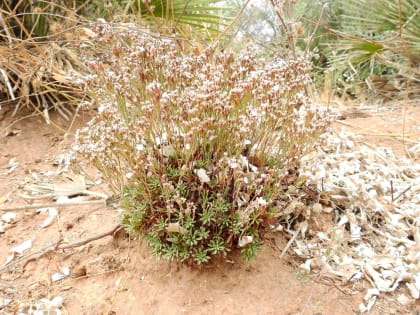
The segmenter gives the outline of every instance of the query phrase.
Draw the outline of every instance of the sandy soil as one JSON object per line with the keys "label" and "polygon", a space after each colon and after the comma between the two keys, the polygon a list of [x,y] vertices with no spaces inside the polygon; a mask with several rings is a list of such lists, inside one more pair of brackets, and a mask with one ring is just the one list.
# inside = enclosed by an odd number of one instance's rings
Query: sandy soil
{"label": "sandy soil", "polygon": [[[146,245],[139,240],[130,240],[122,232],[113,237],[109,236],[76,248],[56,251],[29,262],[23,268],[22,263],[0,268],[0,298],[13,300],[8,306],[0,309],[0,314],[13,314],[21,303],[34,303],[44,297],[52,298],[59,295],[64,300],[62,310],[64,314],[273,314],[337,315],[357,313],[358,307],[363,298],[365,283],[358,283],[359,294],[352,295],[346,294],[346,287],[338,287],[314,275],[308,275],[297,267],[297,262],[291,257],[279,259],[281,249],[287,241],[275,234],[255,261],[248,263],[238,260],[223,262],[211,268],[197,269],[157,260],[151,256]],[[58,169],[54,162],[59,154],[68,146],[71,137],[64,139],[62,132],[44,122],[41,117],[25,117],[23,113],[13,118],[7,108],[0,109],[0,208],[24,204],[19,195],[26,178],[33,173]],[[101,205],[58,207],[59,215],[51,226],[40,228],[46,214],[39,214],[33,209],[15,211],[17,216],[13,225],[0,235],[0,264],[4,263],[10,254],[10,248],[31,238],[33,246],[25,254],[39,250],[60,240],[64,243],[76,242],[112,229],[118,223],[119,211]],[[420,109],[413,107],[404,112],[398,111],[378,113],[369,113],[363,117],[348,117],[334,127],[338,130],[342,127],[366,135],[362,140],[374,146],[381,145],[391,146],[400,156],[405,154],[405,145],[420,139]],[[379,301],[372,314],[419,314],[420,305],[400,306],[393,296],[386,296]],[[52,282],[50,277],[63,267],[69,267],[72,275],[60,281]],[[68,123],[53,113],[52,120],[63,129],[68,130]],[[75,126],[80,126],[89,119],[87,115],[79,114]],[[19,162],[16,169],[9,173],[11,162]],[[403,132],[407,134],[403,142],[400,137]],[[100,191],[106,192],[105,187],[95,187]]]}

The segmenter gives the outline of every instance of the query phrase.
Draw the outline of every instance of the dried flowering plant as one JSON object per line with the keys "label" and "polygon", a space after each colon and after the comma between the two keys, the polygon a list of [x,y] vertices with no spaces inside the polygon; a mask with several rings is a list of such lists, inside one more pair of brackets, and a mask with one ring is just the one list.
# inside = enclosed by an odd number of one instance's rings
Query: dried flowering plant
{"label": "dried flowering plant", "polygon": [[128,28],[118,31],[105,24],[100,24],[97,31],[104,53],[103,58],[91,64],[98,71],[86,83],[93,101],[89,104],[98,108],[98,115],[78,133],[75,148],[76,152],[85,157],[102,172],[104,179],[122,196],[123,224],[130,233],[145,235],[155,255],[195,264],[201,264],[239,248],[243,257],[252,259],[262,244],[263,234],[275,218],[282,216],[282,200],[287,199],[288,188],[297,178],[295,171],[301,157],[313,148],[316,137],[323,132],[327,123],[326,111],[314,104],[303,92],[310,81],[306,73],[309,64],[303,59],[285,61],[280,59],[267,63],[246,52],[237,56],[232,53],[219,51],[213,46],[201,52],[182,51],[176,42],[147,35]]}

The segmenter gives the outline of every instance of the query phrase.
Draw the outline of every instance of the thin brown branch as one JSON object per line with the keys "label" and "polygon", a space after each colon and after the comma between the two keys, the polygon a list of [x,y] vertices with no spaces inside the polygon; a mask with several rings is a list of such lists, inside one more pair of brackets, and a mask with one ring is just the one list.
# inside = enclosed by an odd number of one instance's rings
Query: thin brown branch
{"label": "thin brown branch", "polygon": [[241,8],[235,17],[230,23],[224,30],[224,31],[219,34],[215,40],[215,42],[217,42],[228,33],[228,32],[236,23],[242,15],[248,5],[250,1],[251,0],[247,0],[242,6]]}
{"label": "thin brown branch", "polygon": [[86,205],[101,204],[106,205],[106,200],[94,200],[90,201],[68,202],[63,202],[59,203],[55,202],[45,203],[38,203],[19,206],[4,207],[0,207],[0,211],[4,211],[6,212],[11,211],[15,211],[32,209],[36,209],[50,207],[62,207],[67,206]]}
{"label": "thin brown branch", "polygon": [[114,236],[123,228],[121,224],[119,224],[107,232],[101,233],[78,242],[67,244],[62,244],[62,240],[60,240],[54,244],[53,244],[33,253],[21,257],[4,265],[0,268],[0,272],[10,267],[11,266],[23,261],[22,267],[24,268],[30,262],[38,259],[44,256],[49,253],[56,252],[54,251],[69,249],[79,247],[96,240],[103,238],[107,236]]}
{"label": "thin brown branch", "polygon": [[22,269],[30,262],[38,259],[47,254],[55,251],[79,247],[96,240],[103,238],[107,236],[115,236],[115,234],[123,228],[121,224],[119,224],[109,231],[102,233],[78,242],[67,244],[62,244],[59,241],[57,244],[49,246],[40,251],[34,253],[29,255],[22,264]]}
{"label": "thin brown branch", "polygon": [[293,243],[294,242],[301,231],[302,227],[303,229],[303,224],[301,224],[296,231],[294,231],[292,236],[291,238],[283,249],[279,257],[281,261],[283,258]]}
{"label": "thin brown branch", "polygon": [[391,191],[391,201],[394,202],[394,191],[393,186],[393,182],[391,179],[390,183]]}
{"label": "thin brown branch", "polygon": [[405,194],[411,189],[411,186],[408,187],[397,196],[393,201],[396,201]]}
{"label": "thin brown branch", "polygon": [[283,16],[282,15],[281,8],[272,0],[270,0],[271,3],[282,26],[287,37],[292,54],[294,59],[297,59],[296,48],[296,44],[295,40],[294,35],[290,27],[286,22]]}

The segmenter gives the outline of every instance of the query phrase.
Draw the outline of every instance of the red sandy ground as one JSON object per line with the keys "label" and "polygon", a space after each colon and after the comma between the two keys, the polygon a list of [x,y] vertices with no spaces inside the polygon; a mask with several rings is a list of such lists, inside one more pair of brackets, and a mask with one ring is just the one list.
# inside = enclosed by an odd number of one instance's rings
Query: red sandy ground
{"label": "red sandy ground", "polygon": [[[298,268],[290,256],[280,261],[279,254],[286,241],[279,235],[275,236],[253,262],[247,263],[239,260],[223,263],[213,268],[193,269],[153,258],[146,245],[139,240],[131,240],[121,235],[117,237],[107,237],[78,248],[52,253],[31,262],[23,269],[18,265],[0,272],[0,296],[14,299],[8,311],[19,303],[30,302],[46,296],[53,297],[60,294],[64,300],[64,314],[265,314],[343,315],[356,313],[368,284],[359,283],[360,293],[353,295],[344,294],[346,288],[338,288],[314,275],[309,275]],[[52,163],[55,156],[68,146],[70,139],[63,139],[63,133],[48,124],[40,116],[27,118],[22,113],[12,118],[10,109],[4,107],[0,112],[0,198],[9,195],[11,200],[0,207],[22,204],[19,194],[23,180],[32,172],[55,169]],[[0,264],[6,261],[10,248],[32,238],[34,252],[62,239],[66,242],[75,242],[111,229],[118,223],[119,213],[102,205],[65,207],[59,208],[59,219],[46,229],[39,228],[46,217],[31,210],[17,211],[16,224],[0,236]],[[389,145],[400,155],[405,154],[404,143],[395,137],[384,137],[385,133],[402,134],[403,110],[376,114],[368,113],[369,117],[345,119],[347,129],[366,135],[365,141],[373,145]],[[408,306],[400,306],[393,295],[381,297],[371,314],[415,314],[420,311],[420,303]],[[420,109],[411,107],[405,115],[405,133],[411,135],[410,139],[419,141]],[[70,277],[58,282],[51,282],[51,275],[66,265],[74,272],[86,269],[86,275],[78,278]],[[4,175],[11,158],[16,158],[20,166],[12,174]],[[52,114],[53,121],[65,129],[69,124],[57,115]],[[80,127],[89,118],[80,113],[75,126]],[[5,133],[14,129],[18,134]],[[336,130],[342,125],[336,124]]]}

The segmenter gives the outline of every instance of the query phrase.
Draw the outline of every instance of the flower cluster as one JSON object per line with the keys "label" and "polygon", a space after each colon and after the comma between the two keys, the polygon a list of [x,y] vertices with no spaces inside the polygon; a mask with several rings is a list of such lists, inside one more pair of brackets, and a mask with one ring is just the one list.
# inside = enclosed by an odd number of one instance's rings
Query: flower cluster
{"label": "flower cluster", "polygon": [[121,30],[110,30],[108,26],[100,25],[101,36],[107,40],[102,43],[103,57],[90,64],[97,74],[85,82],[92,100],[90,106],[97,108],[98,114],[77,136],[75,151],[86,158],[97,167],[114,190],[122,193],[123,223],[131,233],[142,232],[146,235],[155,254],[168,258],[200,264],[209,261],[211,257],[226,253],[239,245],[245,258],[253,257],[261,242],[262,233],[271,218],[281,215],[281,209],[275,206],[277,201],[284,198],[286,182],[291,170],[296,169],[302,156],[313,148],[315,138],[323,132],[327,123],[326,111],[312,102],[304,92],[311,80],[307,74],[308,62],[303,59],[265,62],[248,53],[238,55],[228,52],[221,52],[214,45],[198,53],[181,48],[177,42],[142,33],[128,26]]}

